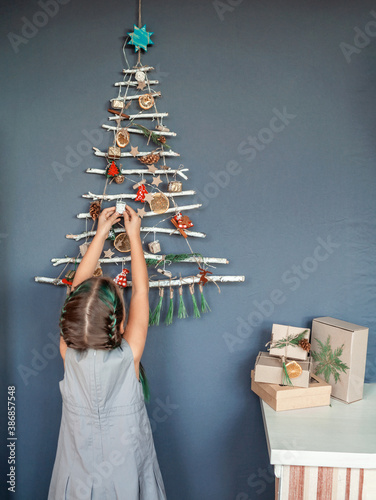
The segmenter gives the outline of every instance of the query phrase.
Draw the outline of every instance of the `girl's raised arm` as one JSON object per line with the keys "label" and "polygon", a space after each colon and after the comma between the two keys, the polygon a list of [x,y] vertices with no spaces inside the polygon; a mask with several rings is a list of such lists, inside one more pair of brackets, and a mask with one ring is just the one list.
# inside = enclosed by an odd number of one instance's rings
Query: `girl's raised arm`
{"label": "girl's raised arm", "polygon": [[96,233],[88,249],[78,267],[72,284],[72,290],[85,280],[92,277],[103,249],[104,243],[107,238],[112,225],[120,221],[119,215],[116,211],[115,207],[111,207],[103,210],[98,219],[98,225]]}
{"label": "girl's raised arm", "polygon": [[139,365],[146,341],[149,319],[149,280],[140,235],[141,220],[132,208],[127,206],[124,215],[124,225],[130,241],[131,249],[132,292],[128,316],[128,321],[123,336],[129,344],[133,353],[136,371],[138,375]]}

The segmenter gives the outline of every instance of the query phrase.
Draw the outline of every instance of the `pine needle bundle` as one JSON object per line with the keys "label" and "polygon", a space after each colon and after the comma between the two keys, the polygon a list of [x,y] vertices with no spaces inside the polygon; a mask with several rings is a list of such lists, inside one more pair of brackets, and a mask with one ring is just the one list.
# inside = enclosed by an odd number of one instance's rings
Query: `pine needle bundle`
{"label": "pine needle bundle", "polygon": [[198,307],[196,299],[194,293],[194,284],[192,283],[189,287],[190,292],[193,304],[193,313],[195,318],[200,318],[201,315]]}
{"label": "pine needle bundle", "polygon": [[155,309],[151,314],[149,317],[149,325],[159,325],[162,306],[163,300],[164,291],[163,287],[159,287],[159,300],[157,305]]}
{"label": "pine needle bundle", "polygon": [[184,303],[183,296],[183,288],[180,284],[179,289],[179,300],[178,317],[179,319],[183,319],[187,317],[188,317],[187,311]]}
{"label": "pine needle bundle", "polygon": [[211,310],[204,296],[203,289],[203,285],[201,284],[199,284],[199,289],[201,296],[201,313],[203,313],[210,312]]}
{"label": "pine needle bundle", "polygon": [[165,320],[165,324],[168,325],[172,324],[173,320],[173,309],[174,311],[173,298],[174,294],[173,287],[170,287],[170,299],[168,311]]}

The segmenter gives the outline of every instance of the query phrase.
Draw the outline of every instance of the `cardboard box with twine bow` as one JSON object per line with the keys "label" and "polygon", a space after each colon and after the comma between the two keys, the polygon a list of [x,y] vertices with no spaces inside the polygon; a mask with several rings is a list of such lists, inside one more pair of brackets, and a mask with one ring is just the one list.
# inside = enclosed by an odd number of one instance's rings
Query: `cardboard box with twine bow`
{"label": "cardboard box with twine bow", "polygon": [[310,335],[310,330],[305,328],[288,326],[287,325],[273,324],[271,340],[269,344],[269,353],[271,356],[275,356],[301,360],[307,360],[308,352],[298,345],[298,341],[304,339],[309,341]]}
{"label": "cardboard box with twine bow", "polygon": [[[279,358],[270,356],[267,352],[259,352],[255,363],[254,376],[255,382],[267,383],[285,385],[289,385],[284,382],[284,369],[282,365],[282,360]],[[285,361],[290,379],[290,385],[294,387],[309,387],[311,365],[311,358],[307,361],[299,361],[299,364],[295,360],[287,359]],[[293,368],[297,365],[300,367],[298,371],[290,370],[290,367]]]}

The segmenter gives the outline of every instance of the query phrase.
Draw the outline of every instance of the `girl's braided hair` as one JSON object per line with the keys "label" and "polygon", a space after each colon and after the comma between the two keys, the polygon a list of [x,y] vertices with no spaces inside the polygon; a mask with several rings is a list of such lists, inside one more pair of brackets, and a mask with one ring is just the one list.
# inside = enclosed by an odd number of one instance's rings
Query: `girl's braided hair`
{"label": "girl's braided hair", "polygon": [[67,298],[63,306],[60,318],[60,332],[68,347],[80,350],[89,348],[100,349],[112,349],[117,347],[121,344],[122,336],[120,326],[125,316],[123,300],[114,282],[108,278],[101,277],[87,279],[79,285],[74,290]]}

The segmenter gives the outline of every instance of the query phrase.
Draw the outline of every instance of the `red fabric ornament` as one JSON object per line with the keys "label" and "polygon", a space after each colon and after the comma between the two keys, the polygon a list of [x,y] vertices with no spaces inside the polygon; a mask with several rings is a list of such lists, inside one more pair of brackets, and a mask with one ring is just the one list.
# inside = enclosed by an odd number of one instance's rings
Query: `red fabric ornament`
{"label": "red fabric ornament", "polygon": [[179,211],[174,217],[174,219],[177,223],[177,227],[181,229],[186,229],[190,228],[194,226],[188,216],[183,216]]}
{"label": "red fabric ornament", "polygon": [[72,286],[73,282],[73,280],[69,280],[65,278],[63,280],[62,278],[62,283],[68,286]]}
{"label": "red fabric ornament", "polygon": [[114,279],[114,282],[118,285],[125,288],[127,285],[127,276],[126,276],[129,272],[129,270],[125,268],[124,268],[121,273],[117,275]]}
{"label": "red fabric ornament", "polygon": [[140,201],[144,203],[145,201],[145,195],[149,193],[148,192],[144,185],[145,184],[143,184],[139,186],[135,200],[136,201]]}
{"label": "red fabric ornament", "polygon": [[107,177],[114,177],[121,173],[118,167],[114,161],[113,160],[111,164],[108,168],[107,173]]}

